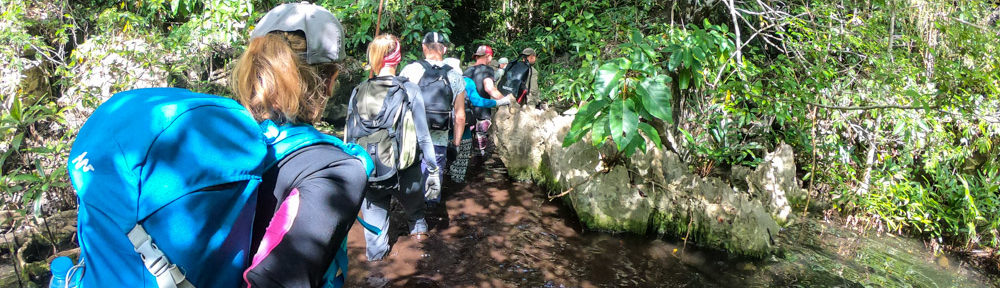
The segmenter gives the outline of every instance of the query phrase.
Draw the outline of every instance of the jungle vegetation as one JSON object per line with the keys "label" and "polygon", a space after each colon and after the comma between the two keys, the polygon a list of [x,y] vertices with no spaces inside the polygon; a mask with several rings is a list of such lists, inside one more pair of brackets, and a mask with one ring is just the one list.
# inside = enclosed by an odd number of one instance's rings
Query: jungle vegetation
{"label": "jungle vegetation", "polygon": [[[347,88],[363,79],[364,49],[377,30],[401,35],[406,62],[419,59],[422,33],[433,30],[449,34],[454,45],[451,55],[466,61],[478,44],[492,45],[499,56],[513,58],[526,46],[537,50],[543,99],[555,110],[576,109],[578,116],[564,142],[572,143],[588,137],[596,145],[612,145],[624,156],[654,145],[674,151],[699,175],[725,175],[735,166],[753,167],[780,142],[794,146],[801,184],[810,192],[806,199],[792,199],[799,211],[833,211],[845,217],[850,224],[872,231],[917,236],[933,247],[997,259],[1000,246],[1000,21],[1000,2],[984,0],[953,1],[935,0],[681,0],[677,1],[623,0],[558,1],[548,0],[430,0],[426,1],[322,0],[316,2],[336,14],[345,25],[348,55],[340,85]],[[226,96],[226,67],[243,50],[254,21],[281,1],[194,0],[72,1],[8,0],[0,4],[0,62],[4,65],[0,86],[0,209],[20,212],[26,222],[76,205],[65,167],[75,128],[68,114],[75,109],[96,107],[108,94],[153,82]],[[345,100],[349,91],[341,90],[333,101]],[[99,78],[98,72],[107,70],[116,77]]]}

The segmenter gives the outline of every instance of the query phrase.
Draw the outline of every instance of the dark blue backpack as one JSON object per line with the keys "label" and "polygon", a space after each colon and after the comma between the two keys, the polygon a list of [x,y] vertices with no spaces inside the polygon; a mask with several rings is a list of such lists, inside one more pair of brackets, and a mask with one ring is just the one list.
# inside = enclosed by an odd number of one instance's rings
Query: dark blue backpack
{"label": "dark blue backpack", "polygon": [[[71,271],[68,280],[81,287],[239,287],[250,258],[251,231],[257,192],[263,173],[284,156],[300,148],[319,143],[333,144],[361,160],[370,174],[373,168],[371,160],[362,148],[319,132],[309,125],[277,125],[269,121],[257,123],[243,107],[231,99],[173,88],[152,88],[127,91],[116,94],[95,110],[78,134],[69,157],[68,170],[79,201],[77,237],[81,248],[80,264],[86,271]],[[328,274],[328,286],[343,281],[347,261],[334,261]],[[346,260],[346,249],[341,248],[343,256],[338,255],[338,260]]]}

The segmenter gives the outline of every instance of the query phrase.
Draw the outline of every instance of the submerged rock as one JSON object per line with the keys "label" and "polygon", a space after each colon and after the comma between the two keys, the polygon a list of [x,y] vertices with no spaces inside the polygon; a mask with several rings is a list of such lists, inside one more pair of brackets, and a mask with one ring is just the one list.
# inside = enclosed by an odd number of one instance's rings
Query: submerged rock
{"label": "submerged rock", "polygon": [[613,153],[609,148],[592,146],[589,137],[568,147],[562,147],[562,140],[568,132],[573,116],[526,107],[499,108],[495,114],[493,139],[497,153],[512,177],[523,180],[531,179],[543,185],[555,194],[572,189],[564,198],[590,230],[625,231],[640,234],[655,233],[687,237],[698,244],[724,249],[740,255],[763,256],[775,251],[774,239],[780,229],[779,223],[786,223],[790,212],[787,198],[803,195],[795,179],[795,167],[790,147],[784,145],[766,157],[765,162],[752,172],[743,173],[749,190],[735,188],[729,183],[715,177],[701,177],[692,173],[674,152],[657,149],[636,152],[631,159],[632,167],[602,167],[601,156]]}

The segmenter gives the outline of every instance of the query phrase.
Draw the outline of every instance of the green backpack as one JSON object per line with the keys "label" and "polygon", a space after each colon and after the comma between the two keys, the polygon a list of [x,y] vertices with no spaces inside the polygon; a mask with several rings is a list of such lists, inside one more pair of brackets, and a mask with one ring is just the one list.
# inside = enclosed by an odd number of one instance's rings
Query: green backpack
{"label": "green backpack", "polygon": [[397,171],[412,166],[417,158],[417,142],[416,129],[409,100],[409,97],[421,97],[417,95],[410,95],[411,91],[419,91],[419,89],[407,89],[403,87],[407,84],[416,87],[411,83],[407,83],[407,78],[392,76],[379,76],[363,82],[354,89],[348,105],[348,113],[345,130],[345,139],[358,144],[367,151],[373,160],[375,169],[368,181],[373,182],[385,180],[395,175]]}

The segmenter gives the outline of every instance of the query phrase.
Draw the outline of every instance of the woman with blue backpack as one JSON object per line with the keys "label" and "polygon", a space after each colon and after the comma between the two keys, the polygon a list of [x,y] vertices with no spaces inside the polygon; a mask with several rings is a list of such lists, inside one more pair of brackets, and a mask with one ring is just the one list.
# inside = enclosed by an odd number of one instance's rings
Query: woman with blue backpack
{"label": "woman with blue backpack", "polygon": [[[243,277],[248,287],[320,287],[335,254],[339,251],[359,211],[367,178],[365,166],[354,157],[336,146],[320,143],[299,149],[281,159],[264,174],[258,196],[252,249],[256,252]],[[294,3],[279,6],[268,12],[255,27],[248,47],[236,63],[232,73],[231,85],[238,101],[245,106],[258,121],[272,121],[277,127],[307,125],[319,119],[329,97],[334,90],[339,69],[337,62],[342,56],[342,28],[332,14],[319,6],[308,4]],[[293,135],[272,135],[280,137]]]}
{"label": "woman with blue backpack", "polygon": [[65,260],[53,264],[54,284],[91,287],[340,287],[346,273],[346,238],[360,208],[367,179],[374,163],[362,148],[317,131],[310,123],[317,120],[335,85],[339,68],[337,63],[343,56],[343,29],[334,15],[320,6],[303,3],[282,4],[269,11],[255,26],[247,49],[235,63],[230,81],[236,100],[174,88],[147,88],[118,92],[97,108],[77,134],[67,167],[79,200],[77,238],[80,244],[79,264],[67,270]]}
{"label": "woman with blue backpack", "polygon": [[[363,219],[380,231],[386,231],[389,227],[389,211],[391,198],[395,196],[403,207],[407,218],[410,237],[418,241],[426,240],[428,227],[424,214],[426,195],[440,195],[441,183],[441,170],[437,164],[435,151],[429,131],[423,99],[419,86],[403,77],[394,76],[401,59],[401,46],[396,36],[384,34],[376,37],[368,46],[368,59],[373,77],[359,84],[353,91],[349,101],[345,132],[345,141],[358,144],[367,151],[375,163],[375,170],[371,176],[361,209]],[[365,230],[368,261],[382,260],[390,250],[388,234]],[[420,161],[415,159],[417,154],[422,154],[423,162],[429,166],[427,180],[422,182],[421,166],[413,164]]]}

